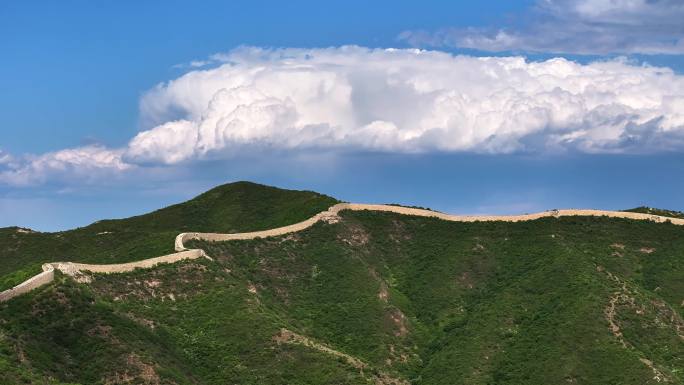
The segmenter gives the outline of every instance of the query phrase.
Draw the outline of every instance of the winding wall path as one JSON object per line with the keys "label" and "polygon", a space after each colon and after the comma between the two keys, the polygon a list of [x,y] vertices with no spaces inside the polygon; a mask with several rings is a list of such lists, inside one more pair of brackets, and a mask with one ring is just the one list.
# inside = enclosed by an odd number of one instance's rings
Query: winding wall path
{"label": "winding wall path", "polygon": [[6,301],[10,299],[53,281],[55,269],[72,276],[78,276],[81,271],[88,271],[98,273],[117,273],[128,272],[138,268],[149,268],[162,263],[173,263],[184,259],[209,258],[202,249],[187,249],[183,243],[190,240],[219,241],[242,240],[278,236],[304,230],[321,221],[332,223],[339,221],[339,212],[345,210],[361,211],[365,210],[391,212],[407,215],[438,218],[443,220],[461,222],[494,221],[516,222],[534,220],[546,217],[579,216],[600,216],[641,220],[647,220],[660,223],[668,221],[676,225],[684,225],[684,219],[673,218],[639,213],[597,210],[581,210],[573,209],[548,211],[530,214],[509,216],[467,216],[451,215],[428,210],[388,205],[380,205],[345,203],[341,203],[333,206],[327,210],[299,223],[267,230],[252,232],[227,234],[215,233],[180,233],[175,240],[175,247],[176,253],[129,263],[104,265],[63,262],[46,263],[42,266],[43,272],[10,289],[0,292],[0,302]]}

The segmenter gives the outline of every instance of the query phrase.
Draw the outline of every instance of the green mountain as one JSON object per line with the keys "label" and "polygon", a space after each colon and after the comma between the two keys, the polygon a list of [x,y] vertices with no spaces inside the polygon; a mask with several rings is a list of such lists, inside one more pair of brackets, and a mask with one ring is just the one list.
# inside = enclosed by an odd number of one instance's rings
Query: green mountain
{"label": "green mountain", "polygon": [[684,218],[684,212],[654,208],[642,206],[624,211],[631,212],[642,213],[677,218]]}
{"label": "green mountain", "polygon": [[85,227],[67,231],[51,233],[36,232],[14,227],[0,229],[0,291],[11,287],[40,271],[40,265],[47,262],[64,261],[95,263],[117,263],[134,261],[172,253],[175,238],[178,233],[188,231],[229,233],[259,230],[282,226],[306,219],[336,203],[335,199],[315,192],[286,190],[245,182],[238,182],[220,186],[206,192],[189,201],[161,209],[144,215],[123,219],[99,221]]}
{"label": "green mountain", "polygon": [[[320,222],[303,231],[279,237],[214,243],[194,241],[186,246],[204,249],[213,260],[194,260],[123,274],[91,275],[91,283],[80,283],[58,273],[55,282],[0,305],[0,384],[548,384],[684,384],[684,227],[672,224],[599,217],[552,217],[526,222],[455,222],[383,212],[343,211],[337,223]],[[297,192],[244,183],[222,186],[188,202],[132,219],[99,222],[82,229],[53,234],[27,233],[5,228],[0,244],[0,268],[6,275],[41,261],[70,260],[105,262],[142,259],[172,251],[173,237],[180,231],[234,232],[270,228],[300,221],[336,203],[334,199],[310,192]],[[101,241],[105,231],[127,234],[118,242]]]}

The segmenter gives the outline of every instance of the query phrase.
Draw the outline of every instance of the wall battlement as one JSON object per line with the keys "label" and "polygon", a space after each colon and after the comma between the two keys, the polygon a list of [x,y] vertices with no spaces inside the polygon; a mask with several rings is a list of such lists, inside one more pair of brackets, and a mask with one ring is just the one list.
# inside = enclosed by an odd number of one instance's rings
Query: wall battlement
{"label": "wall battlement", "polygon": [[619,218],[638,220],[647,220],[660,223],[669,222],[678,225],[684,225],[684,219],[666,217],[640,213],[584,209],[573,209],[553,210],[536,213],[520,215],[492,216],[470,216],[452,215],[430,210],[390,205],[339,203],[309,219],[292,225],[261,231],[229,234],[209,233],[181,233],[176,237],[175,246],[177,251],[186,250],[184,242],[191,240],[218,241],[223,241],[260,238],[283,235],[303,230],[320,221],[333,222],[337,220],[339,212],[344,210],[361,211],[377,211],[390,212],[407,215],[426,217],[432,217],[447,221],[464,222],[493,221],[514,222],[535,220],[546,217],[589,216]]}
{"label": "wall battlement", "polygon": [[216,241],[243,240],[278,236],[304,230],[321,221],[328,223],[333,223],[339,220],[339,212],[345,210],[362,211],[364,210],[390,212],[406,215],[437,218],[442,220],[461,222],[494,221],[514,222],[534,220],[546,217],[581,216],[590,216],[631,219],[636,220],[646,220],[660,223],[669,222],[676,225],[684,225],[684,219],[666,217],[640,213],[598,210],[578,209],[553,210],[530,214],[505,216],[467,216],[451,215],[429,210],[398,206],[366,204],[342,203],[332,206],[327,210],[301,222],[282,227],[260,231],[228,234],[191,232],[178,234],[174,242],[176,253],[129,263],[101,265],[66,262],[59,262],[47,263],[43,265],[43,272],[10,289],[0,292],[0,302],[3,302],[47,284],[54,280],[54,271],[58,270],[65,274],[72,276],[77,276],[83,271],[89,271],[95,273],[118,273],[129,272],[137,268],[150,268],[162,263],[174,263],[184,259],[196,259],[202,257],[209,258],[202,249],[186,249],[184,243],[191,240]]}
{"label": "wall battlement", "polygon": [[150,268],[161,263],[174,263],[184,259],[194,259],[202,257],[207,257],[203,250],[197,249],[193,250],[188,250],[167,255],[143,260],[129,263],[117,264],[107,264],[103,265],[75,263],[71,262],[59,262],[47,263],[42,266],[43,272],[36,275],[16,286],[10,289],[0,292],[0,302],[3,302],[47,284],[54,280],[54,271],[59,270],[64,274],[76,277],[83,271],[89,271],[95,273],[117,273],[130,272],[137,268]]}

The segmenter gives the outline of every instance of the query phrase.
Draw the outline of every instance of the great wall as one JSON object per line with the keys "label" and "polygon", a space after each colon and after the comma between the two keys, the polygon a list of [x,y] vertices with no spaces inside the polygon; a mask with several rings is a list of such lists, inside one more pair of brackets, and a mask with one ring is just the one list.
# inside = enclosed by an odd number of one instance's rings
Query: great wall
{"label": "great wall", "polygon": [[267,230],[252,232],[227,234],[215,233],[180,233],[175,240],[175,247],[176,253],[129,263],[100,265],[68,262],[57,262],[42,264],[43,272],[36,275],[10,289],[0,292],[0,302],[3,302],[47,284],[54,280],[54,271],[58,270],[64,274],[78,278],[83,270],[95,273],[118,273],[129,272],[137,268],[150,268],[162,263],[172,263],[186,259],[209,258],[202,249],[187,249],[183,243],[190,240],[219,241],[242,240],[278,236],[300,231],[310,227],[320,221],[331,223],[338,221],[340,211],[346,210],[359,211],[365,210],[390,212],[406,215],[437,218],[442,220],[460,222],[493,221],[516,222],[534,220],[547,217],[582,216],[599,216],[651,221],[660,223],[669,222],[676,225],[684,225],[684,219],[674,218],[641,213],[599,210],[580,210],[574,209],[545,211],[531,214],[507,216],[469,216],[451,215],[429,210],[390,205],[383,205],[340,203],[299,223]]}

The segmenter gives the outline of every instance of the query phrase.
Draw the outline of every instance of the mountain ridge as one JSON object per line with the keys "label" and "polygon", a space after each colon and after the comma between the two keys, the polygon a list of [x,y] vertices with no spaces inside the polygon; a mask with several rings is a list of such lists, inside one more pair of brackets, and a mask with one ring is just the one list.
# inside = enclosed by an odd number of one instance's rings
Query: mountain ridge
{"label": "mountain ridge", "polygon": [[682,383],[683,309],[682,228],[648,214],[616,213],[622,217],[588,216],[563,216],[564,211],[551,211],[529,221],[465,221],[442,221],[436,212],[396,206],[336,204],[295,232],[287,221],[277,232],[251,232],[247,238],[209,242],[196,234],[181,240],[180,247],[205,251],[211,259],[199,258],[114,274],[80,271],[74,278],[56,269],[53,282],[0,305],[0,374],[6,383],[39,383],[222,384],[226,383],[447,384],[523,384],[534,383],[629,384]]}
{"label": "mountain ridge", "polygon": [[286,190],[249,182],[236,182],[215,187],[192,199],[145,214],[123,219],[101,220],[84,227],[52,233],[27,231],[17,227],[0,229],[0,291],[11,287],[40,272],[42,264],[57,261],[70,261],[84,263],[118,263],[135,261],[167,254],[174,253],[173,240],[183,230],[233,232],[266,229],[300,221],[326,209],[339,201],[325,195],[309,191]]}
{"label": "mountain ridge", "polygon": [[[518,215],[452,215],[417,207],[392,204],[386,205],[350,203],[339,203],[299,223],[278,228],[242,233],[206,233],[194,232],[177,234],[174,244],[175,253],[122,264],[109,265],[84,264],[69,262],[50,262],[42,265],[42,272],[11,288],[0,292],[0,302],[9,300],[51,282],[54,278],[54,269],[60,270],[62,273],[76,277],[80,276],[82,270],[104,273],[116,273],[127,272],[137,268],[149,268],[161,263],[173,263],[185,259],[193,259],[207,256],[202,249],[185,249],[184,242],[188,240],[212,241],[245,240],[283,235],[304,230],[321,220],[334,224],[338,219],[338,213],[343,210],[361,210],[390,212],[406,215],[433,217],[446,221],[467,222],[492,221],[513,222],[535,220],[546,217],[581,216],[600,216],[638,220],[646,220],[661,223],[665,222],[684,226],[684,218],[679,218],[652,214],[653,210],[648,208],[644,211],[618,211],[579,209],[556,209],[537,213]],[[165,209],[161,209],[145,215],[153,215]],[[191,202],[208,194],[210,191],[188,202]],[[670,211],[660,210],[659,213],[675,213]],[[170,209],[179,205],[166,207]]]}
{"label": "mountain ridge", "polygon": [[[259,237],[277,236],[306,229],[320,220],[334,221],[340,210],[364,210],[387,211],[406,215],[429,216],[448,221],[502,221],[511,222],[533,220],[549,216],[557,217],[566,216],[603,216],[660,222],[668,222],[679,225],[684,225],[684,217],[658,215],[667,214],[677,215],[677,212],[643,207],[622,211],[575,209],[555,209],[537,213],[518,215],[451,215],[420,207],[391,204],[386,205],[349,203],[339,203],[301,222],[279,228],[242,233],[206,233],[196,232],[179,234],[175,237],[174,246],[175,253],[150,258],[117,265],[76,264],[72,262],[51,262],[42,265],[42,272],[28,278],[15,286],[0,292],[0,302],[8,300],[52,281],[54,268],[65,274],[76,276],[83,270],[115,273],[129,271],[135,268],[152,267],[159,263],[175,262],[185,258],[196,258],[205,256],[203,250],[192,250],[194,253],[186,253],[182,259],[176,255],[187,250],[182,243],[186,240],[201,240],[222,241],[238,239],[251,239]],[[222,196],[221,189],[246,186],[257,187],[263,189],[273,189],[273,187],[242,181],[216,187],[188,201],[173,205],[145,214],[124,219],[96,221],[82,229],[104,226],[111,222],[145,220],[150,217],[162,217],[167,213],[188,205],[201,205],[202,200],[215,199]],[[16,231],[26,233],[36,233],[20,227],[9,227]],[[102,230],[98,235],[111,233]],[[304,193],[316,193],[308,191]]]}

